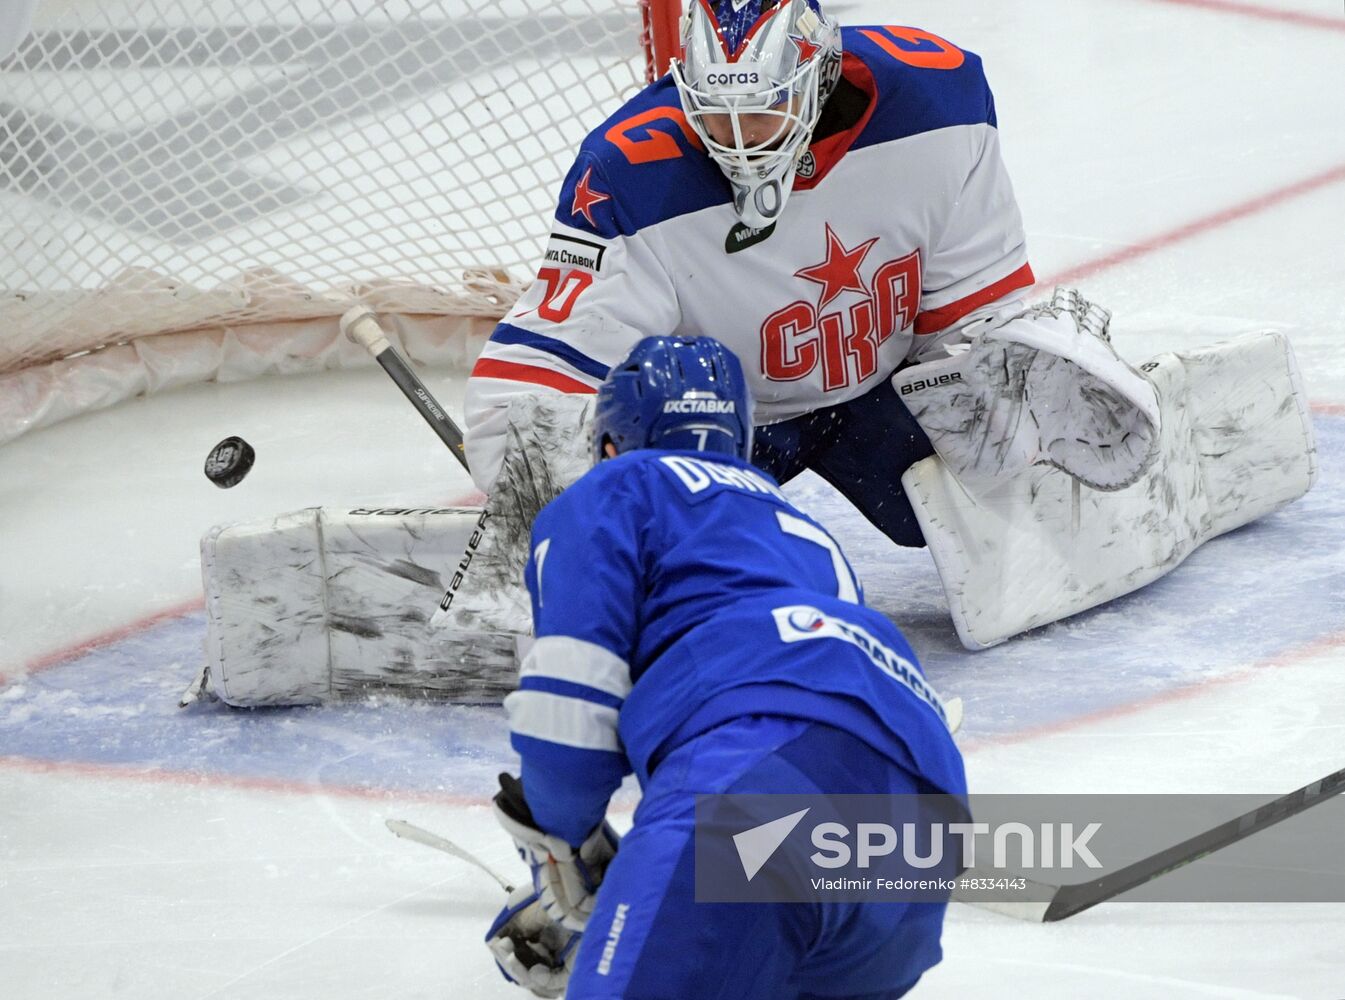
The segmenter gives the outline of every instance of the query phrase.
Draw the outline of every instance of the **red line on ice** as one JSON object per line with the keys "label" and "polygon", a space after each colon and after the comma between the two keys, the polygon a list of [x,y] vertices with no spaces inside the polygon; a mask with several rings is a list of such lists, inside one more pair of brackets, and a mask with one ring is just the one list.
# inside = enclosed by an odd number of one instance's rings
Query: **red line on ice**
{"label": "red line on ice", "polygon": [[[58,648],[25,663],[13,675],[0,672],[0,688],[9,682],[68,662],[88,652],[116,642],[161,623],[199,611],[204,607],[204,598],[197,597],[138,618],[126,624],[98,633],[93,636]],[[474,490],[455,499],[445,502],[442,506],[480,506],[486,497],[479,491]]]}
{"label": "red line on ice", "polygon": [[[324,784],[286,779],[213,774],[89,762],[60,761],[22,756],[0,756],[0,769],[45,774],[55,774],[102,779],[111,778],[289,794],[316,794],[373,801],[411,801],[454,806],[483,806],[489,804],[489,797],[430,792]],[[1205,695],[1230,684],[1254,678],[1269,669],[1292,666],[1326,652],[1345,648],[1345,630],[1308,642],[1226,674],[1174,688],[1146,698],[1018,732],[974,740],[961,747],[965,755],[1078,730],[1097,723],[1134,715],[1148,710]],[[620,804],[615,811],[628,811],[629,804]]]}
{"label": "red line on ice", "polygon": [[1279,21],[1305,27],[1339,31],[1345,31],[1345,18],[1295,11],[1275,9],[1236,0],[1154,0],[1166,4],[1199,8],[1224,13],[1230,13],[1265,20]]}
{"label": "red line on ice", "polygon": [[490,797],[396,789],[324,784],[286,779],[171,770],[142,766],[55,760],[23,756],[0,756],[0,769],[42,774],[56,774],[99,779],[128,779],[156,783],[227,788],[231,790],[276,792],[290,794],[323,794],[337,797],[377,801],[398,800],[457,806],[487,805]]}
{"label": "red line on ice", "polygon": [[486,494],[478,490],[475,490],[469,493],[448,502],[445,506],[452,507],[478,507],[483,506],[486,502],[487,498]]}
{"label": "red line on ice", "polygon": [[1345,181],[1345,163],[1325,171],[1247,200],[1098,258],[1075,265],[1040,280],[1038,286],[1067,284],[1143,257],[1258,213],[1327,186]]}
{"label": "red line on ice", "polygon": [[[196,598],[190,601],[180,603],[147,615],[128,623],[99,633],[93,636],[57,649],[30,661],[21,668],[21,675],[29,675],[62,664],[95,649],[114,643],[162,622],[177,618],[199,610],[204,606],[203,598]],[[5,675],[0,674],[0,687],[6,683]]]}
{"label": "red line on ice", "polygon": [[962,748],[964,753],[1017,744],[1076,730],[1098,723],[1133,715],[1155,708],[1201,696],[1228,685],[1255,678],[1270,669],[1293,666],[1318,655],[1345,647],[1345,631],[1340,631],[1294,647],[1231,672],[1170,689],[1146,698],[1084,714],[1056,722],[1011,733],[971,741]]}
{"label": "red line on ice", "polygon": [[[181,771],[142,766],[59,760],[21,756],[0,756],[0,769],[33,774],[50,774],[99,780],[115,779],[248,792],[264,792],[295,795],[319,795],[374,802],[407,802],[456,807],[488,807],[493,796],[459,794],[418,790],[326,784],[278,778]],[[609,809],[609,813],[630,813],[634,807],[633,797],[621,791]]]}

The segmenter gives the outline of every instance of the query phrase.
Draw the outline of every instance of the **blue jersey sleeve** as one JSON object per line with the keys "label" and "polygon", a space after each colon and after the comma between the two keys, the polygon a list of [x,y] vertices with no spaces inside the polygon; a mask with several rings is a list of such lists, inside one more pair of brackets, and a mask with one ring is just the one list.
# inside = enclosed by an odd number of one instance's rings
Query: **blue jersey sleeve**
{"label": "blue jersey sleeve", "polygon": [[644,586],[639,534],[650,519],[633,477],[603,475],[601,467],[562,494],[539,515],[534,525],[525,577],[532,603],[535,641],[520,667],[519,688],[506,699],[513,746],[522,758],[523,781],[528,803],[541,829],[576,845],[602,820],[609,799],[631,767],[617,731],[620,710],[632,686],[630,663],[637,636],[639,597]]}

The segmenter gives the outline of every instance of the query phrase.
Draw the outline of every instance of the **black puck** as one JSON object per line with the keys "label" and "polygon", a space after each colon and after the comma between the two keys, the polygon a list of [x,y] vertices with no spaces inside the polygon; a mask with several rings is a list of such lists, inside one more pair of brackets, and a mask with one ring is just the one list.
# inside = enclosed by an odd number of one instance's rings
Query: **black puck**
{"label": "black puck", "polygon": [[255,451],[242,437],[231,436],[218,443],[207,456],[204,467],[205,476],[222,489],[231,488],[243,480],[251,469],[255,461]]}

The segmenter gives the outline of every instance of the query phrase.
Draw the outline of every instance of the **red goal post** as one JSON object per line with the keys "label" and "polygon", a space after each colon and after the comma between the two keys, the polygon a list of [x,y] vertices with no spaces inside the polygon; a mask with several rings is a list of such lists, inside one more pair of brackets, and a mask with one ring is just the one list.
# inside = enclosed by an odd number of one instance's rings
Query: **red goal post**
{"label": "red goal post", "polygon": [[388,316],[413,355],[432,363],[469,365],[480,341],[532,278],[560,183],[581,137],[667,64],[677,47],[679,0],[158,0],[38,0],[30,31],[0,65],[0,331],[0,444],[31,428],[138,394],[193,381],[363,364],[362,352],[340,339],[335,318],[356,299]]}
{"label": "red goal post", "polygon": [[668,71],[672,59],[680,55],[680,22],[683,6],[676,0],[639,0],[642,14],[643,31],[642,42],[647,56],[646,71],[646,82],[652,82]]}

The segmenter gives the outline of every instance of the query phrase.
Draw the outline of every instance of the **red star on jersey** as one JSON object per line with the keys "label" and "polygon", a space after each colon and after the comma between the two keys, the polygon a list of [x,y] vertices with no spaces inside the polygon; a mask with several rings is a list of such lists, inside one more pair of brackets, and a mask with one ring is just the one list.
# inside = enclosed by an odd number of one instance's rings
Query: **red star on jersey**
{"label": "red star on jersey", "polygon": [[571,211],[572,216],[582,214],[591,226],[596,225],[591,212],[593,206],[610,199],[610,195],[591,189],[590,184],[590,179],[593,168],[590,166],[575,187],[574,198]]}
{"label": "red star on jersey", "polygon": [[794,43],[799,50],[797,64],[801,66],[813,57],[818,50],[818,46],[802,36],[789,36],[789,40]]}
{"label": "red star on jersey", "polygon": [[872,238],[852,249],[846,249],[827,223],[826,228],[827,245],[826,259],[821,263],[795,271],[795,276],[821,284],[822,290],[819,309],[824,307],[843,292],[849,290],[867,293],[868,288],[860,278],[858,271],[865,258],[879,238]]}

